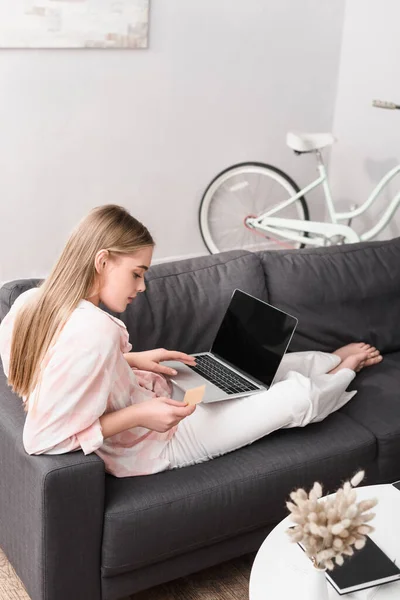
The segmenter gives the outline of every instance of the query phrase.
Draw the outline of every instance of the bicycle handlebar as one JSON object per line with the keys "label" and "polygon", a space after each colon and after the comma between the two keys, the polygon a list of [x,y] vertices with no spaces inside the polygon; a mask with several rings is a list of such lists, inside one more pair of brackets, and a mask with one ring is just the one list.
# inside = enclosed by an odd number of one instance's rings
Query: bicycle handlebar
{"label": "bicycle handlebar", "polygon": [[386,109],[390,109],[394,110],[396,109],[400,109],[400,105],[391,102],[379,100],[373,100],[372,104],[374,107]]}

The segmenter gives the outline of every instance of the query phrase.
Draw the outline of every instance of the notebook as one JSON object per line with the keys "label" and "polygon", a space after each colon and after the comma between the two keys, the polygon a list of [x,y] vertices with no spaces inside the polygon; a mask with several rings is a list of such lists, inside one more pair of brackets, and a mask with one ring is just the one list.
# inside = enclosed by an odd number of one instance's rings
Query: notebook
{"label": "notebook", "polygon": [[[329,582],[334,588],[338,594],[343,595],[349,593],[392,582],[400,579],[400,570],[397,566],[379,547],[371,538],[367,536],[366,545],[360,550],[355,550],[354,555],[350,557],[345,557],[343,566],[337,566],[331,571],[326,571],[326,577]],[[400,587],[399,589],[399,599],[400,597]],[[304,548],[299,544],[302,549]]]}

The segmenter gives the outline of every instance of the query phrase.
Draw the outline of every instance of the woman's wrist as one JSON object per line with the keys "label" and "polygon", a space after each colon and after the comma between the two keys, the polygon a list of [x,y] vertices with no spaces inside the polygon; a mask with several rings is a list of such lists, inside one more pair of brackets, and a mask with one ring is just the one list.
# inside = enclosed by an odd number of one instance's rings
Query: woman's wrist
{"label": "woman's wrist", "polygon": [[131,368],[136,366],[135,363],[135,357],[137,353],[130,352],[128,353],[124,353],[123,355],[126,360]]}

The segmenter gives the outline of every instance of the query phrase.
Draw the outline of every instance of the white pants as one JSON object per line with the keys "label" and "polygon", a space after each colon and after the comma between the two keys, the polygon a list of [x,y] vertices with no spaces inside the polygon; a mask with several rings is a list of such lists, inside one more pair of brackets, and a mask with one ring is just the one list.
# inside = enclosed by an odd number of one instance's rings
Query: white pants
{"label": "white pants", "polygon": [[207,404],[199,404],[193,414],[181,421],[176,432],[164,450],[163,455],[170,463],[170,469],[206,461],[249,444],[279,428],[302,427],[313,422],[318,422],[347,403],[357,392],[344,392],[355,376],[355,372],[347,368],[342,369],[334,374],[327,374],[341,362],[339,356],[315,351],[286,354],[279,368],[274,385],[267,391],[246,397]]}

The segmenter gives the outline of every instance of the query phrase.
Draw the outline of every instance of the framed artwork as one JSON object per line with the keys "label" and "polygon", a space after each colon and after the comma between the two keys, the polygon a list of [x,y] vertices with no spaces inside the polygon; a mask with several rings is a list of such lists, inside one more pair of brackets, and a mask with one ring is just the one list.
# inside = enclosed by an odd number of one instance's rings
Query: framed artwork
{"label": "framed artwork", "polygon": [[148,44],[149,6],[150,0],[0,0],[0,48],[146,48]]}

